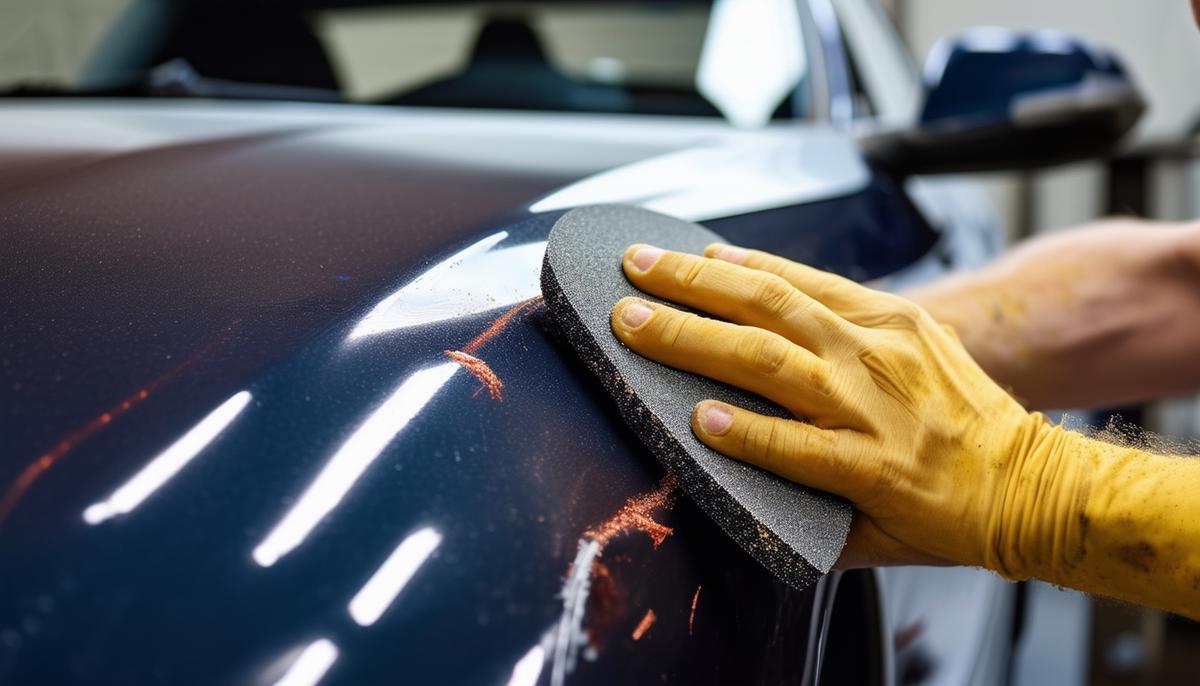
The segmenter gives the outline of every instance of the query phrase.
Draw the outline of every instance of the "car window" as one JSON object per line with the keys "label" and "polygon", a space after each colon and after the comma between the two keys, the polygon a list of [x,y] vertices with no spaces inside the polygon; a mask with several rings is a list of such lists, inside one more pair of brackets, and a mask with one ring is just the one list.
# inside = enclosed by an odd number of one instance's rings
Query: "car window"
{"label": "car window", "polygon": [[[343,91],[351,100],[423,105],[626,112],[738,117],[722,99],[720,78],[742,87],[766,71],[779,71],[766,115],[778,118],[798,115],[790,95],[803,80],[804,63],[798,16],[792,16],[793,33],[780,34],[779,23],[727,8],[733,1],[715,2],[569,2],[397,4],[368,7],[334,7],[312,13],[314,28],[331,59]],[[712,55],[728,44],[719,34],[741,30],[745,23],[757,21],[760,40],[787,45],[767,66],[751,65],[737,76],[719,75],[716,88],[707,88],[706,69],[711,73]],[[728,64],[744,58],[746,49],[721,56]],[[800,65],[782,69],[787,59],[800,55]],[[794,6],[789,0],[771,0],[765,5]]]}
{"label": "car window", "polygon": [[[660,7],[638,5],[607,7],[591,4],[561,3],[527,7],[523,12],[506,11],[484,4],[421,5],[333,8],[312,13],[316,33],[332,59],[344,92],[354,100],[373,100],[406,91],[467,67],[481,30],[489,23],[523,24],[529,31],[529,39],[539,42],[549,65],[577,81],[610,84],[640,84],[685,92],[692,88],[709,16],[709,6],[695,3],[666,4]],[[515,44],[519,37],[515,29],[510,40]]]}
{"label": "car window", "polygon": [[147,81],[169,84],[168,94],[254,97],[255,90],[228,88],[228,83],[283,86],[292,90],[263,91],[270,96],[301,99],[317,95],[364,103],[707,116],[723,116],[743,125],[759,125],[771,119],[807,117],[809,74],[795,0],[766,0],[750,3],[727,0],[618,1],[430,2],[311,0],[300,2],[145,0],[59,0],[51,5],[31,0],[13,0],[23,10],[4,49],[9,57],[0,73],[0,90],[53,86],[62,90],[120,90],[120,95],[136,95]]}

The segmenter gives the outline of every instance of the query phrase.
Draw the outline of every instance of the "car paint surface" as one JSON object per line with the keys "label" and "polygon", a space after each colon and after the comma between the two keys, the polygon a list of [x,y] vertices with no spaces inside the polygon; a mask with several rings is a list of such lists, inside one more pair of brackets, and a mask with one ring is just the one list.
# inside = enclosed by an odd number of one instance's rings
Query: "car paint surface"
{"label": "car paint surface", "polygon": [[[783,586],[732,544],[684,497],[674,497],[660,470],[550,326],[535,296],[540,249],[555,213],[529,214],[530,205],[589,174],[738,135],[719,125],[656,119],[637,125],[623,118],[377,113],[355,108],[94,104],[6,106],[0,156],[9,172],[0,186],[3,381],[0,540],[0,679],[7,683],[272,683],[285,678],[335,683],[562,681],[608,683],[654,674],[674,683],[800,681],[818,588],[799,592]],[[787,201],[818,209],[862,193],[832,178],[757,214],[712,219],[710,225],[751,245],[834,246],[828,266],[849,272],[859,260],[835,225],[799,231],[804,222],[786,221]],[[873,222],[848,218],[847,231]]]}

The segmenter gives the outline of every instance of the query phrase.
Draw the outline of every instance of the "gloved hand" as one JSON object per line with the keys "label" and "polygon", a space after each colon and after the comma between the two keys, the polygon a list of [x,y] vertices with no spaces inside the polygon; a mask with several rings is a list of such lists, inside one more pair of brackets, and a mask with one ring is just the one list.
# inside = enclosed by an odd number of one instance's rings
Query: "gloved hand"
{"label": "gloved hand", "polygon": [[[1185,570],[1167,586],[1191,599],[1184,612],[1200,612],[1200,506],[1200,472],[1193,463],[1168,479],[1154,477],[1169,459],[1095,441],[1066,431],[1025,410],[978,367],[953,333],[912,302],[769,254],[718,245],[708,247],[705,258],[635,245],[625,253],[623,267],[630,281],[644,291],[727,320],[710,319],[633,298],[624,299],[613,309],[612,328],[623,343],[650,359],[738,386],[774,401],[804,421],[763,416],[713,401],[700,402],[693,413],[692,428],[701,441],[722,453],[851,500],[857,510],[839,568],[885,564],[963,564],[987,567],[1011,578],[1042,577],[1058,583],[1178,609],[1178,597],[1163,591],[1163,564]],[[1161,491],[1172,506],[1164,510],[1143,502]]]}

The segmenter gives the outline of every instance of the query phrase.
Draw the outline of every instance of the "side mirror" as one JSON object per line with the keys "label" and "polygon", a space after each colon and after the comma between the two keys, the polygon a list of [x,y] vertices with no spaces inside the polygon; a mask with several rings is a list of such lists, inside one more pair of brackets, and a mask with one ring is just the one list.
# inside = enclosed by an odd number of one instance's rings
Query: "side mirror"
{"label": "side mirror", "polygon": [[924,68],[925,100],[916,123],[910,127],[867,133],[859,139],[868,158],[899,175],[1036,168],[1106,155],[1133,126],[1146,108],[1144,99],[1114,53],[1058,31],[1021,32],[992,28],[979,28],[939,41],[930,52]]}

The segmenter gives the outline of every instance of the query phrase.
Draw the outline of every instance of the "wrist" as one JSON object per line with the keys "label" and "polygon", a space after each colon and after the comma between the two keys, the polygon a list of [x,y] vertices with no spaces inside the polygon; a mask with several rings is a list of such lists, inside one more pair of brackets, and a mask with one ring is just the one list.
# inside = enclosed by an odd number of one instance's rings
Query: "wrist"
{"label": "wrist", "polygon": [[988,534],[989,546],[985,565],[1008,579],[1019,580],[1034,577],[1052,580],[1061,579],[1064,571],[1078,564],[1084,553],[1083,541],[1089,525],[1086,510],[1089,487],[1088,470],[1084,468],[1079,444],[1089,439],[1051,423],[1041,413],[1031,413],[1018,428],[1009,447],[1009,464],[1004,479],[997,489]]}
{"label": "wrist", "polygon": [[989,270],[976,273],[960,273],[903,294],[928,312],[938,323],[952,327],[969,355],[991,378],[1006,387],[1011,385],[1014,367],[1011,363],[1013,356],[1011,349],[1012,323],[998,321],[997,312],[1004,309],[994,301],[996,294],[1004,289],[996,281]]}

